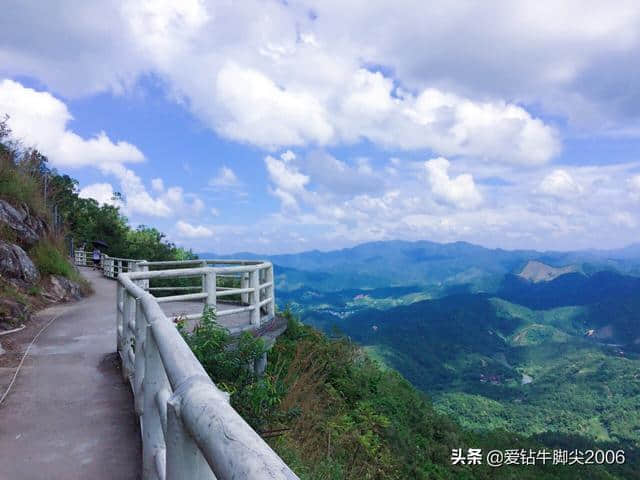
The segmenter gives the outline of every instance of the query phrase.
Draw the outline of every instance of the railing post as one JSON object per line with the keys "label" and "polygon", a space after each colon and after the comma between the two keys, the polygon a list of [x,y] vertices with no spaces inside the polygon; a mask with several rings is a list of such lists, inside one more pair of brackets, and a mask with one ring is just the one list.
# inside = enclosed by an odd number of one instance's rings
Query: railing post
{"label": "railing post", "polygon": [[181,398],[175,394],[167,401],[167,425],[166,448],[166,480],[180,480],[184,479],[213,480],[216,478],[202,454],[198,446],[193,439],[185,429],[180,414],[180,406]]}
{"label": "railing post", "polygon": [[271,286],[267,288],[269,296],[271,300],[268,304],[268,316],[271,320],[275,315],[275,296],[274,273],[273,264],[270,264],[267,270],[267,276],[266,281],[271,282]]}
{"label": "railing post", "polygon": [[250,273],[250,286],[253,290],[251,293],[251,304],[253,308],[251,311],[251,324],[255,326],[260,326],[260,306],[259,308],[260,297],[259,293],[260,291],[259,270],[255,267]]}
{"label": "railing post", "polygon": [[207,270],[205,275],[204,284],[206,291],[207,295],[206,300],[206,305],[216,310],[217,306],[216,291],[216,273],[213,267]]}
{"label": "railing post", "polygon": [[[148,272],[149,271],[149,267],[144,259],[141,263],[136,264],[136,268],[140,271],[144,272]],[[143,289],[148,290],[149,288],[149,279],[143,279],[140,284]]]}
{"label": "railing post", "polygon": [[[202,287],[202,291],[203,293],[207,292],[206,288],[206,276],[204,273],[202,276],[201,274]],[[201,262],[201,266],[204,268],[206,268],[207,267],[207,263],[205,259]]]}
{"label": "railing post", "polygon": [[[122,260],[119,259],[117,265],[118,265],[117,270],[117,272],[118,274],[122,272]],[[117,276],[114,267],[113,277],[115,278]]]}
{"label": "railing post", "polygon": [[129,356],[129,352],[133,352],[134,328],[131,328],[135,321],[136,307],[136,299],[127,292],[125,295],[124,304],[122,348],[121,352],[122,364],[122,374],[125,381],[129,379],[133,372],[133,365]]}
{"label": "railing post", "polygon": [[[241,275],[241,281],[240,288],[245,289],[245,288],[249,288],[249,275],[245,272],[244,271]],[[241,301],[244,305],[249,303],[249,293],[247,292],[241,294]]]}
{"label": "railing post", "polygon": [[164,436],[160,414],[155,398],[157,393],[166,385],[168,381],[164,372],[160,355],[153,335],[151,326],[147,325],[146,330],[145,351],[145,371],[142,390],[144,398],[142,422],[143,471],[142,478],[146,480],[159,479],[156,468],[156,456],[162,453],[165,448]]}
{"label": "railing post", "polygon": [[123,335],[124,334],[123,319],[124,318],[123,311],[124,310],[123,299],[125,290],[119,281],[117,284],[116,306],[117,308],[116,314],[117,326],[117,351],[120,355],[122,353]]}
{"label": "railing post", "polygon": [[144,409],[144,404],[143,381],[145,373],[145,354],[146,330],[147,326],[145,317],[140,300],[136,298],[135,329],[135,354],[134,379],[133,388],[134,394],[135,410],[138,416],[142,416]]}

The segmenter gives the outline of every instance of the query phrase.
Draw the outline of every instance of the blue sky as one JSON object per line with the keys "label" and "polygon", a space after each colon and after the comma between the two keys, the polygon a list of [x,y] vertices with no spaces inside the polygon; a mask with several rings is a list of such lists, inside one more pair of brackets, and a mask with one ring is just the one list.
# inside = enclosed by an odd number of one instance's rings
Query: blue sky
{"label": "blue sky", "polygon": [[247,2],[239,6],[223,2],[188,0],[181,2],[9,2],[0,23],[0,113],[7,113],[15,137],[42,150],[57,169],[78,178],[82,195],[109,202],[113,191],[124,193],[122,209],[132,223],[156,226],[177,243],[201,251],[227,253],[243,250],[270,253],[346,247],[363,241],[394,239],[449,241],[464,240],[492,247],[558,249],[619,247],[640,239],[640,82],[635,81],[640,73],[640,8],[636,2],[596,2],[586,9],[583,2],[488,3],[470,4],[407,2],[392,6],[385,2]]}

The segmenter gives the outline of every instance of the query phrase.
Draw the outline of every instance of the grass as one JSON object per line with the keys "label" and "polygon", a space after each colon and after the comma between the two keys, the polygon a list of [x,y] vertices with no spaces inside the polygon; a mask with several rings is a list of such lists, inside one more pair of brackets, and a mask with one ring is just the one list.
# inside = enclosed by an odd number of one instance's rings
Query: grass
{"label": "grass", "polygon": [[47,211],[44,202],[39,178],[29,172],[29,162],[25,162],[15,163],[10,153],[4,151],[0,151],[0,198],[5,200],[14,205],[27,204],[36,215],[43,217],[47,217]]}
{"label": "grass", "polygon": [[54,240],[50,239],[43,239],[30,250],[30,255],[41,274],[60,275],[74,280],[78,277],[77,273],[60,249]]}
{"label": "grass", "polygon": [[30,250],[29,254],[41,275],[57,275],[62,276],[78,284],[83,294],[89,294],[92,290],[88,281],[81,276],[65,255],[61,239],[57,239],[53,237],[49,237],[43,239]]}

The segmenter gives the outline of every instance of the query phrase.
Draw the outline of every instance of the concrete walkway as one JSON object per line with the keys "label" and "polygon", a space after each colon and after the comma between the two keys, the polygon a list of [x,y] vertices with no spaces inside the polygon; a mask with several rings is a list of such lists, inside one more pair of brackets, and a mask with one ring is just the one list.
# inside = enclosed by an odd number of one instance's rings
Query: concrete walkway
{"label": "concrete walkway", "polygon": [[97,272],[83,268],[83,273],[92,282],[95,294],[76,303],[49,308],[39,315],[60,315],[39,338],[28,356],[10,393],[0,408],[0,479],[40,480],[111,479],[139,479],[141,458],[140,435],[131,392],[127,384],[123,382],[116,356],[115,305],[116,282],[104,278]]}

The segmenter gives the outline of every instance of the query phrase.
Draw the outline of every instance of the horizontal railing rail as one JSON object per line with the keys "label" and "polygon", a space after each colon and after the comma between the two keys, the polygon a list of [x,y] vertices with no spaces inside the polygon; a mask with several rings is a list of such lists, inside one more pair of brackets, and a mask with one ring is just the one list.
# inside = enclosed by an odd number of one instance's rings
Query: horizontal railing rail
{"label": "horizontal railing rail", "polygon": [[[137,259],[123,258],[115,257],[111,257],[105,254],[101,254],[100,262],[99,265],[102,270],[104,276],[115,279],[119,273],[124,273],[134,271],[137,269],[137,265],[144,260]],[[79,249],[74,251],[74,260],[76,265],[81,266],[94,266],[93,257],[93,252]]]}
{"label": "horizontal railing rail", "polygon": [[[162,311],[156,298],[144,289],[142,282],[154,278],[175,278],[186,275],[204,275],[205,297],[198,293],[210,306],[216,297],[215,278],[225,267],[216,268],[207,266],[198,268],[122,273],[118,276],[117,299],[117,347],[122,363],[123,377],[130,382],[134,395],[135,409],[140,418],[143,450],[143,479],[182,479],[294,479],[298,478],[271,448],[241,417],[230,405],[228,395],[216,387],[173,324]],[[244,266],[244,270],[235,270],[236,275],[248,273],[253,282],[246,293],[257,296],[263,286],[259,285],[260,270],[273,272],[270,262],[262,262]]]}
{"label": "horizontal railing rail", "polygon": [[[197,261],[169,262],[140,262],[137,266],[137,271],[130,274],[130,279],[150,281],[156,279],[179,278],[201,278],[200,285],[181,287],[166,286],[160,287],[144,287],[150,291],[173,291],[188,292],[194,290],[200,290],[199,292],[187,293],[158,297],[157,301],[163,303],[177,301],[200,300],[215,309],[218,317],[249,312],[251,326],[258,327],[275,317],[275,298],[273,266],[270,262],[255,261],[238,264],[234,261],[199,260]],[[224,303],[225,297],[239,296],[239,304],[236,308],[218,309],[218,302]],[[237,287],[218,285],[218,279],[236,280]],[[164,266],[186,266],[186,268],[163,270],[149,270],[159,265]],[[201,313],[182,316],[188,320],[201,318]],[[230,266],[211,266],[223,263]],[[206,266],[191,267],[198,264]]]}
{"label": "horizontal railing rail", "polygon": [[[103,254],[100,265],[104,276],[114,279],[121,273],[131,273],[141,287],[147,291],[166,295],[157,297],[158,303],[201,300],[215,309],[218,317],[249,312],[251,325],[256,328],[275,317],[275,295],[273,267],[271,263],[259,260],[233,259],[205,259],[161,261],[151,261],[113,257]],[[192,285],[150,286],[150,280],[161,280],[169,278],[200,278],[199,283]],[[75,250],[75,265],[86,266],[93,265],[90,251]],[[236,308],[218,309],[218,303],[230,303],[229,297],[238,298]],[[196,320],[201,317],[201,313],[182,315],[185,320]],[[218,285],[218,281],[236,284],[234,286]],[[172,295],[173,291],[181,293]],[[241,331],[248,330],[244,326]],[[181,267],[169,269],[167,267]]]}

